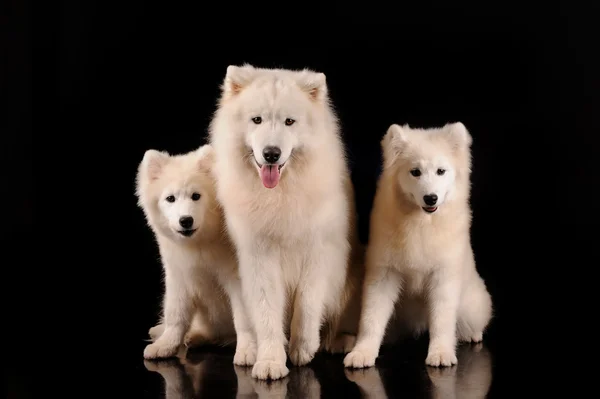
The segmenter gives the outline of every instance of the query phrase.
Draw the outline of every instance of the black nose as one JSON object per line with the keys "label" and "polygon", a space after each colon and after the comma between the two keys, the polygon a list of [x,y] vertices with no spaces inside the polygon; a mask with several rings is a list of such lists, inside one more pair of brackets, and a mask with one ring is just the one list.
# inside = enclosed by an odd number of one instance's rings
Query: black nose
{"label": "black nose", "polygon": [[438,197],[436,194],[429,194],[431,195],[426,195],[423,197],[425,204],[429,206],[433,206],[437,203]]}
{"label": "black nose", "polygon": [[187,229],[191,228],[193,225],[194,220],[193,217],[189,216],[182,216],[179,220],[180,225],[184,228]]}
{"label": "black nose", "polygon": [[263,152],[263,156],[266,162],[270,163],[274,163],[278,161],[281,155],[281,149],[277,147],[271,146],[269,146],[264,148]]}

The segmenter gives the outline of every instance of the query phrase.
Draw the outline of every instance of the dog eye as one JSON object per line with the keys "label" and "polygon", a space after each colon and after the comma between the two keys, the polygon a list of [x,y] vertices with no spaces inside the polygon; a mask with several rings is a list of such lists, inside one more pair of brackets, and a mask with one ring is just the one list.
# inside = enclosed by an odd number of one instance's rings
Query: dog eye
{"label": "dog eye", "polygon": [[437,169],[437,175],[440,175],[441,176],[445,174],[446,170],[442,168],[438,168],[440,169]]}
{"label": "dog eye", "polygon": [[415,177],[417,177],[421,175],[421,171],[417,168],[410,170],[410,174]]}
{"label": "dog eye", "polygon": [[286,126],[290,126],[294,124],[295,122],[295,120],[290,118],[286,118],[288,119],[285,119],[285,124]]}
{"label": "dog eye", "polygon": [[198,201],[200,199],[201,195],[198,193],[193,193],[191,197],[192,200],[194,201]]}
{"label": "dog eye", "polygon": [[259,116],[255,117],[253,117],[252,120],[255,124],[261,124],[262,122],[262,118]]}
{"label": "dog eye", "polygon": [[175,202],[175,197],[173,195],[169,195],[171,196],[166,197],[166,201],[171,203]]}

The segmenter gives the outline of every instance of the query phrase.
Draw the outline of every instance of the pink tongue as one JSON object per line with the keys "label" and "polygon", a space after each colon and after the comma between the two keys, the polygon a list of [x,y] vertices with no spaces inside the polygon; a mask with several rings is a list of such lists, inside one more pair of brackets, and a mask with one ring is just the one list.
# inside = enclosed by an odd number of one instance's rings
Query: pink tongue
{"label": "pink tongue", "polygon": [[280,178],[280,174],[279,170],[278,165],[263,165],[260,170],[260,175],[263,185],[267,188],[272,188],[276,187],[278,183]]}

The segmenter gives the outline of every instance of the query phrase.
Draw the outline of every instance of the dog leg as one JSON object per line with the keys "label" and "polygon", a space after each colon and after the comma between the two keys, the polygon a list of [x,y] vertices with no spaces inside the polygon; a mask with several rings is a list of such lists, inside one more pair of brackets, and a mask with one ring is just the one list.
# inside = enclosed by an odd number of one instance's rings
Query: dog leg
{"label": "dog leg", "polygon": [[240,366],[253,366],[256,361],[257,349],[255,335],[243,300],[241,283],[238,278],[232,277],[225,288],[230,298],[232,310],[234,326],[236,333],[236,349],[233,361],[234,364]]}
{"label": "dog leg", "polygon": [[429,321],[429,335],[430,339],[429,343],[428,354],[425,363],[430,366],[451,366],[457,363],[456,350],[456,334],[457,314],[459,302],[461,285],[458,276],[449,272],[441,271],[434,274],[430,283],[430,288],[428,300],[429,312],[430,316]]}
{"label": "dog leg", "polygon": [[149,359],[174,357],[176,355],[190,326],[193,301],[186,288],[179,278],[174,278],[167,270],[165,278],[166,288],[164,308],[164,330],[161,336],[154,342],[145,347],[144,354],[144,358]]}
{"label": "dog leg", "polygon": [[286,340],[283,328],[283,319],[285,299],[281,274],[279,250],[267,249],[258,245],[245,248],[240,248],[240,270],[243,294],[247,302],[247,309],[251,317],[252,323],[256,332],[256,340],[258,344],[256,361],[253,367],[252,376],[262,380],[270,379],[275,380],[288,376],[289,370],[286,366],[287,358],[285,348]]}
{"label": "dog leg", "polygon": [[[341,296],[342,284],[339,288],[331,286],[333,280],[323,275],[324,270],[332,270],[335,274],[346,268],[348,252],[343,245],[336,245],[336,242],[323,245],[318,245],[313,248],[296,291],[291,327],[290,348],[289,354],[293,365],[302,366],[310,362],[319,348],[320,340],[320,330],[325,308],[326,297],[331,294],[330,290],[337,290],[339,294],[332,294],[336,297]],[[345,277],[340,280],[345,282]],[[338,278],[343,276],[334,276]]]}
{"label": "dog leg", "polygon": [[478,275],[467,287],[463,288],[463,292],[458,312],[457,334],[459,341],[477,343],[482,341],[484,332],[489,323],[492,316],[492,299],[482,279]]}
{"label": "dog leg", "polygon": [[352,368],[361,368],[374,366],[389,321],[393,312],[395,303],[401,288],[401,281],[399,273],[390,267],[375,266],[367,269],[364,285],[362,309],[358,336],[354,348],[344,359],[344,366]]}

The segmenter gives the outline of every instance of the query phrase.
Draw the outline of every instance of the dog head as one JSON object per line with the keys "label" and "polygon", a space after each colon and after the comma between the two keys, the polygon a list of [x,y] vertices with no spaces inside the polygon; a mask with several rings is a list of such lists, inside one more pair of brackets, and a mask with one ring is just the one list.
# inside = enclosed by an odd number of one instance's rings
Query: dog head
{"label": "dog head", "polygon": [[468,131],[462,123],[456,122],[439,128],[421,129],[413,129],[408,126],[391,125],[382,141],[382,146],[384,158],[384,168],[392,170],[396,177],[401,193],[409,200],[428,214],[434,213],[446,203],[452,200],[456,194],[467,189],[470,169],[470,147],[472,139]]}
{"label": "dog head", "polygon": [[314,136],[320,131],[320,126],[323,122],[323,114],[329,106],[325,74],[307,70],[297,71],[281,69],[266,69],[245,65],[240,67],[236,66],[228,66],[222,89],[221,107],[227,107],[236,132],[243,132],[244,136],[243,140],[246,150],[250,155],[248,160],[266,188],[276,188],[286,169],[292,168],[295,161],[306,148],[319,142]]}
{"label": "dog head", "polygon": [[197,150],[183,155],[173,155],[155,150],[147,150],[138,168],[137,183],[137,194],[139,198],[139,204],[145,212],[149,223],[152,227],[173,238],[184,240],[194,237],[206,229],[210,229],[215,205],[215,196],[212,176],[210,172],[213,162],[213,151],[211,145],[205,145]]}

